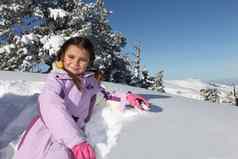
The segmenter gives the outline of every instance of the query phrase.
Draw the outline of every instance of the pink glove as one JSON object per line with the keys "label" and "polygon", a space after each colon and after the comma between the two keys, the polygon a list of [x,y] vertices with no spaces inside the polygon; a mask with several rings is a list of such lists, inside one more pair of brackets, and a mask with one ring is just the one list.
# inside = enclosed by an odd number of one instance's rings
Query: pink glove
{"label": "pink glove", "polygon": [[72,150],[72,151],[74,155],[74,159],[96,159],[96,154],[91,145],[86,142],[82,142],[84,143],[81,143],[77,145],[74,146]]}
{"label": "pink glove", "polygon": [[133,92],[128,92],[128,93],[126,97],[126,98],[130,105],[137,109],[142,110],[146,110],[150,109],[150,105],[148,101],[143,97],[132,93]]}

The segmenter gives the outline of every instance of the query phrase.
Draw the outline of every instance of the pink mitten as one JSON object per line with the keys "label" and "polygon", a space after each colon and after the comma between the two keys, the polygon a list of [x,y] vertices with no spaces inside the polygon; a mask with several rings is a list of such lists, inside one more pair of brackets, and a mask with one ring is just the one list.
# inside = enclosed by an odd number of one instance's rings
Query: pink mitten
{"label": "pink mitten", "polygon": [[143,110],[147,110],[150,109],[150,105],[148,101],[143,97],[132,93],[133,92],[128,92],[127,96],[126,97],[126,98],[130,105],[136,108],[137,109]]}
{"label": "pink mitten", "polygon": [[72,151],[74,155],[74,159],[96,159],[96,155],[94,150],[93,149],[91,145],[86,142],[82,142],[84,143],[81,143],[77,145],[74,146],[72,150]]}

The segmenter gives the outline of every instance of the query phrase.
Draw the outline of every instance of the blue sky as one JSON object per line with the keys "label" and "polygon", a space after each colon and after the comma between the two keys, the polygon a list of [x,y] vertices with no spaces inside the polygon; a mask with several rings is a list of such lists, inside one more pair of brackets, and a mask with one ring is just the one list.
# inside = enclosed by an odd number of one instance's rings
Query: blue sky
{"label": "blue sky", "polygon": [[127,0],[113,1],[105,0],[106,7],[114,13],[110,17],[110,22],[114,31],[122,32],[128,38],[128,44],[125,50],[127,52],[134,52],[133,45],[140,40],[142,44],[142,62],[152,74],[159,70],[165,70],[165,79],[177,79],[196,78],[206,80],[217,80],[231,78],[238,78],[238,0],[151,0],[143,1]]}

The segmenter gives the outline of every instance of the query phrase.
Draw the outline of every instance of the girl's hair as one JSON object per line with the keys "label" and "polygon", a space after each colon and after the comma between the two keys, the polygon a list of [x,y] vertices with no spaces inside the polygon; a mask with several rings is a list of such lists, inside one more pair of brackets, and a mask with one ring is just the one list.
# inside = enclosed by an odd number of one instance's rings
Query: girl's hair
{"label": "girl's hair", "polygon": [[[89,39],[85,37],[73,37],[64,42],[64,43],[61,47],[57,54],[56,59],[58,61],[62,61],[62,60],[64,57],[66,51],[69,47],[69,46],[73,45],[86,50],[89,54],[90,58],[89,65],[92,65],[94,61],[95,57],[94,49],[93,45]],[[81,86],[81,82],[79,78],[72,73],[65,69],[64,69],[73,80],[73,81],[77,87],[80,91],[82,90]]]}

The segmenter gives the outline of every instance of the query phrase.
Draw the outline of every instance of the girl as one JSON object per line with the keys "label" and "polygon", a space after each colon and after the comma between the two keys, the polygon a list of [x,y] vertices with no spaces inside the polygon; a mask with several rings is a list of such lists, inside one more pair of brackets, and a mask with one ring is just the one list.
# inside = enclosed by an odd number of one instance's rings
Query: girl
{"label": "girl", "polygon": [[[52,65],[56,67],[48,76],[42,91],[38,99],[39,115],[34,118],[22,137],[15,154],[15,159],[96,159],[96,155],[94,150],[88,142],[84,132],[85,123],[89,121],[92,113],[96,98],[97,92],[102,92],[107,100],[112,100],[115,98],[107,92],[100,86],[100,82],[96,80],[94,73],[86,71],[87,69],[93,62],[95,56],[93,46],[89,39],[82,37],[73,37],[65,42],[62,46],[57,55],[57,61]],[[144,103],[148,103],[143,98],[129,93],[127,97],[128,102],[135,107],[141,99]]]}

